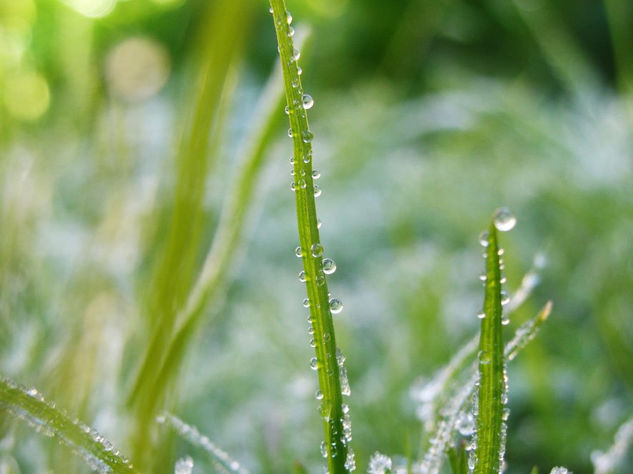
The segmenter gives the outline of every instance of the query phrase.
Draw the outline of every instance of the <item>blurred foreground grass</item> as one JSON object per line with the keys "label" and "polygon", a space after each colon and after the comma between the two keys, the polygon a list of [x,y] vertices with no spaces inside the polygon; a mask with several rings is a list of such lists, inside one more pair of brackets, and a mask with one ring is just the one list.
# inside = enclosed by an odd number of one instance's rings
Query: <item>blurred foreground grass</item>
{"label": "blurred foreground grass", "polygon": [[[509,369],[511,414],[508,435],[508,473],[528,472],[532,466],[566,465],[576,473],[590,472],[590,451],[608,446],[618,425],[631,415],[633,309],[632,60],[628,53],[633,9],[625,1],[581,2],[562,16],[567,1],[555,5],[533,2],[407,2],[397,6],[313,0],[291,7],[295,17],[313,22],[315,43],[303,52],[304,86],[313,96],[314,164],[321,171],[319,209],[326,254],[338,262],[330,287],[346,306],[335,322],[339,343],[347,355],[357,463],[362,472],[373,451],[415,456],[421,429],[409,390],[418,377],[429,376],[476,332],[481,296],[478,236],[494,208],[508,205],[518,218],[517,229],[505,238],[508,286],[515,289],[536,255],[548,261],[534,295],[512,319],[513,329],[551,298],[556,308],[547,326]],[[0,373],[37,388],[131,453],[137,423],[154,414],[137,410],[127,400],[152,337],[171,337],[173,328],[158,323],[172,318],[191,288],[218,225],[220,211],[240,163],[239,146],[253,122],[254,105],[277,52],[265,2],[110,0],[0,0],[0,84],[2,89],[0,133]],[[208,305],[165,394],[145,388],[146,404],[169,408],[198,427],[255,472],[288,472],[297,458],[316,470],[321,438],[301,290],[297,275],[295,214],[287,171],[291,149],[281,124],[264,157],[267,166],[257,186],[247,232],[225,286]],[[58,445],[9,420],[0,414],[0,464],[17,472],[81,472],[82,468]],[[199,470],[211,469],[198,451],[158,430],[164,450],[146,452],[157,471],[169,472],[178,456],[191,453]]]}

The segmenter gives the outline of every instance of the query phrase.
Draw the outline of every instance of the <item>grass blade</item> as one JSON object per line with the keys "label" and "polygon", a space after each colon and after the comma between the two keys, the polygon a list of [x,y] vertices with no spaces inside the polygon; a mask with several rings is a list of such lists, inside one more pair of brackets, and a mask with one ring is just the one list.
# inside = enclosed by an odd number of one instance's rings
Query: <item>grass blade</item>
{"label": "grass blade", "polygon": [[184,422],[179,418],[169,413],[165,413],[158,417],[158,421],[166,424],[170,426],[183,438],[192,444],[201,448],[207,452],[215,463],[219,464],[222,469],[231,473],[244,474],[248,474],[248,471],[242,467],[239,462],[230,457],[227,453],[214,444],[207,436],[201,434],[197,428]]}
{"label": "grass blade", "polygon": [[312,176],[312,133],[309,128],[306,110],[311,104],[304,108],[304,96],[297,64],[299,53],[294,46],[289,23],[292,19],[287,10],[285,0],[271,0],[270,4],[274,22],[280,56],[289,115],[290,131],[294,146],[293,168],[295,180],[293,184],[295,192],[299,238],[305,280],[309,303],[311,324],[313,332],[319,387],[317,398],[322,400],[321,407],[325,436],[324,448],[329,472],[335,474],[353,470],[355,466],[352,452],[347,443],[351,437],[349,430],[349,414],[343,412],[341,386],[347,387],[346,377],[337,360],[335,334],[330,306],[327,281],[323,270],[322,247],[319,234],[315,200],[316,188]]}
{"label": "grass blade", "polygon": [[69,417],[50,403],[46,402],[36,390],[28,390],[20,387],[4,378],[0,378],[0,407],[15,416],[25,421],[37,430],[48,436],[55,437],[79,456],[95,471],[106,473],[124,474],[136,472],[128,460],[121,456],[112,444],[92,429]]}
{"label": "grass blade", "polygon": [[[474,451],[474,470],[475,474],[487,474],[499,472],[505,449],[503,410],[507,400],[507,392],[502,325],[501,274],[496,226],[492,223],[488,232],[488,244],[486,250],[486,280],[484,306],[484,316],[481,322],[479,362],[479,384],[476,413],[476,447]],[[470,468],[473,463],[469,460]]]}

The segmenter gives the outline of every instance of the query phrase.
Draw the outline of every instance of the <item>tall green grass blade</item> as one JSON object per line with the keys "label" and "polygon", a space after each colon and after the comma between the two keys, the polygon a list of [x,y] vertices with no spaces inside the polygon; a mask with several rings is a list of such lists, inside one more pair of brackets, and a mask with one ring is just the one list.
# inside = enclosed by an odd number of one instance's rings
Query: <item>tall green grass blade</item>
{"label": "tall green grass blade", "polygon": [[51,403],[45,401],[35,389],[28,390],[20,387],[12,382],[0,377],[0,408],[25,421],[39,432],[47,436],[56,438],[63,444],[68,447],[85,461],[92,470],[104,473],[126,474],[136,472],[129,461],[120,455],[113,445],[94,430],[70,418]]}
{"label": "tall green grass blade", "polygon": [[290,24],[292,19],[287,10],[285,0],[271,0],[270,4],[274,22],[280,56],[289,115],[290,131],[294,146],[293,164],[294,178],[293,186],[295,193],[300,248],[304,270],[301,279],[305,280],[310,310],[310,320],[313,333],[319,388],[317,398],[321,400],[321,410],[325,435],[324,449],[330,474],[337,474],[355,469],[353,453],[347,444],[351,438],[349,415],[343,411],[341,387],[348,393],[348,386],[344,368],[339,365],[326,276],[323,269],[323,248],[320,241],[315,201],[316,188],[312,176],[312,134],[310,130],[306,111],[311,105],[306,106],[297,63],[299,52],[294,47]]}
{"label": "tall green grass blade", "polygon": [[[484,316],[481,322],[479,362],[479,385],[477,393],[476,425],[474,459],[474,474],[499,473],[505,450],[504,427],[504,406],[507,402],[507,385],[505,367],[502,322],[501,272],[499,258],[499,249],[496,226],[492,223],[488,232],[488,244],[486,248],[486,278],[484,308]],[[473,460],[469,460],[470,468],[473,464]]]}
{"label": "tall green grass blade", "polygon": [[604,452],[597,450],[591,453],[591,460],[594,467],[595,474],[610,474],[616,471],[619,467],[623,466],[626,459],[627,454],[633,443],[633,418],[630,418],[619,427],[615,437],[614,442],[608,450]]}
{"label": "tall green grass blade", "polygon": [[248,471],[241,466],[239,462],[234,459],[227,453],[214,444],[207,436],[201,434],[197,428],[184,422],[179,418],[169,413],[165,413],[157,418],[159,422],[167,424],[172,428],[184,439],[188,441],[195,446],[200,447],[209,454],[213,462],[219,465],[222,469],[231,473],[242,474],[248,474]]}

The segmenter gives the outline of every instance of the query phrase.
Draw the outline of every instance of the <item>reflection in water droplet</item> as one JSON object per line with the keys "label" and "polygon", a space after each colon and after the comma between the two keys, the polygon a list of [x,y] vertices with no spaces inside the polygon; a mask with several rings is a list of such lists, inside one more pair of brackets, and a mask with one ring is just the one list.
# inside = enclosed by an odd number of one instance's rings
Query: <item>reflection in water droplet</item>
{"label": "reflection in water droplet", "polygon": [[495,213],[494,218],[494,224],[497,229],[504,232],[512,230],[516,224],[516,219],[509,209],[506,207],[498,209]]}

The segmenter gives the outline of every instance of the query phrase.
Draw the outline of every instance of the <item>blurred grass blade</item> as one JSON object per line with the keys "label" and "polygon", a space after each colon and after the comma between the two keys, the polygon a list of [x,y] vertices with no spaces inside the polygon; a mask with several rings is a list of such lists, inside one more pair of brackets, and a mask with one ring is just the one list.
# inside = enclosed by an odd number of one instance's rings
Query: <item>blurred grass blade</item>
{"label": "blurred grass blade", "polygon": [[39,432],[50,437],[55,437],[79,456],[96,472],[122,474],[135,472],[130,462],[119,454],[112,444],[95,431],[77,421],[72,420],[64,413],[43,399],[35,389],[28,390],[20,387],[12,382],[0,377],[0,408],[25,421]]}
{"label": "blurred grass blade", "polygon": [[540,327],[548,318],[551,313],[552,307],[552,302],[548,301],[544,307],[538,312],[536,316],[529,320],[517,329],[513,338],[505,345],[504,354],[507,360],[513,360],[521,349],[522,349],[534,338]]}
{"label": "blurred grass blade", "polygon": [[[251,133],[246,138],[238,156],[244,156],[244,162],[238,167],[235,184],[229,187],[229,195],[225,201],[215,237],[206,257],[201,271],[183,310],[177,315],[177,328],[165,352],[164,360],[155,383],[157,391],[176,374],[185,351],[191,340],[201,319],[202,312],[207,302],[215,298],[228,280],[237,250],[242,241],[248,215],[256,203],[255,194],[259,188],[258,184],[265,164],[265,152],[279,124],[279,111],[283,103],[283,84],[279,66],[277,63],[256,105]],[[301,28],[297,32],[298,44],[303,44],[309,38],[309,30]]]}
{"label": "blurred grass blade", "polygon": [[615,436],[614,442],[606,452],[596,450],[591,453],[591,460],[594,467],[595,474],[610,474],[616,471],[619,467],[623,466],[628,452],[633,442],[633,418],[630,418],[620,426]]}
{"label": "blurred grass blade", "polygon": [[317,399],[321,400],[321,411],[325,436],[323,450],[327,458],[328,471],[333,474],[355,470],[354,454],[347,444],[351,438],[351,423],[348,413],[343,412],[341,387],[349,395],[349,388],[344,367],[339,365],[326,275],[323,270],[323,248],[320,242],[315,200],[318,188],[314,184],[312,162],[312,133],[309,127],[306,109],[312,106],[311,97],[308,105],[304,109],[305,99],[297,63],[300,53],[294,46],[290,26],[292,18],[287,10],[285,0],[271,0],[270,4],[274,22],[284,81],[290,126],[289,132],[294,144],[293,167],[295,181],[292,185],[295,195],[301,256],[304,270],[300,279],[306,283],[310,312],[310,322],[313,333],[319,388]]}
{"label": "blurred grass blade", "polygon": [[[484,316],[481,323],[478,381],[475,441],[474,458],[475,474],[499,473],[505,450],[505,442],[503,430],[504,420],[503,412],[507,397],[507,386],[505,368],[502,322],[501,272],[499,262],[499,249],[496,227],[492,223],[488,232],[488,244],[486,250],[486,278],[484,308]],[[471,467],[473,462],[469,460]]]}
{"label": "blurred grass blade", "polygon": [[165,423],[171,427],[183,438],[192,444],[201,448],[210,455],[214,463],[217,463],[222,469],[231,473],[244,474],[248,474],[248,471],[242,467],[239,462],[230,457],[227,453],[218,447],[206,436],[201,434],[196,427],[186,423],[177,417],[169,413],[165,413],[158,417],[159,422]]}

